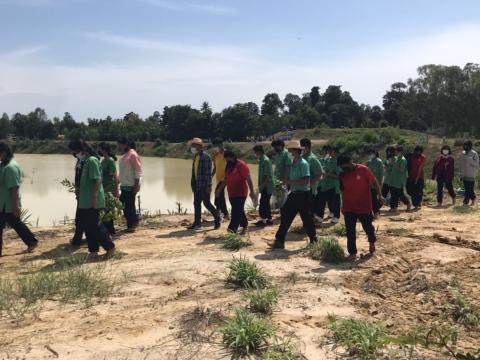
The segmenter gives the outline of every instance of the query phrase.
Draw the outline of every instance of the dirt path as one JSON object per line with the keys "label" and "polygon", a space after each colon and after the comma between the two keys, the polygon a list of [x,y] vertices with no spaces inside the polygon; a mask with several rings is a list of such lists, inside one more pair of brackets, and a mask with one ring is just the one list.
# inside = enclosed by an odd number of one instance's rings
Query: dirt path
{"label": "dirt path", "polygon": [[[122,236],[116,242],[123,255],[120,259],[110,260],[114,274],[127,274],[129,281],[107,302],[87,308],[74,304],[47,303],[37,319],[29,319],[19,324],[4,318],[0,318],[0,359],[7,359],[219,359],[228,357],[219,344],[216,336],[209,333],[204,319],[215,316],[228,316],[234,307],[245,305],[242,291],[225,285],[226,265],[233,255],[243,255],[257,262],[270,276],[282,297],[272,320],[286,333],[291,332],[299,339],[300,348],[306,359],[334,359],[335,355],[322,346],[326,333],[327,315],[332,314],[345,317],[364,317],[384,321],[392,332],[398,333],[415,323],[428,322],[441,312],[444,298],[454,283],[469,294],[480,294],[480,235],[476,226],[478,217],[476,213],[460,214],[450,209],[424,208],[420,213],[402,214],[393,220],[385,213],[376,224],[379,230],[378,255],[367,261],[333,266],[308,259],[301,250],[306,244],[306,239],[300,234],[290,234],[286,252],[266,252],[266,241],[273,238],[276,227],[250,231],[252,245],[236,254],[222,249],[221,231],[188,232],[181,227],[187,217],[168,217],[159,224],[151,222],[135,234]],[[6,256],[0,259],[0,273],[5,276],[23,272],[29,267],[40,268],[51,265],[53,259],[70,254],[66,244],[70,236],[68,229],[51,229],[38,233],[43,242],[34,255],[20,254],[24,246],[17,240],[8,240],[4,250]],[[461,347],[472,349],[480,347],[479,333],[462,334]],[[360,251],[366,252],[368,244],[362,232],[358,241]],[[296,283],[291,281],[291,273],[295,273]]]}

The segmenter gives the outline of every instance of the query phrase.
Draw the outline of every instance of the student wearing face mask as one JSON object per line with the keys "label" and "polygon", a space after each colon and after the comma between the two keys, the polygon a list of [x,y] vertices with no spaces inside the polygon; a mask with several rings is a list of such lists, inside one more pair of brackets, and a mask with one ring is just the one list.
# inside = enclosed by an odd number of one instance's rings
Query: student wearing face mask
{"label": "student wearing face mask", "polygon": [[225,196],[225,190],[217,191],[224,185],[225,177],[225,171],[227,163],[224,156],[224,152],[223,139],[217,138],[211,143],[214,147],[214,162],[213,175],[215,175],[217,186],[216,184],[214,205],[216,206],[218,212],[222,215],[224,220],[229,220],[229,215],[226,203]]}
{"label": "student wearing face mask", "polygon": [[214,218],[214,229],[219,229],[221,225],[221,219],[217,210],[210,200],[212,189],[212,161],[210,156],[204,150],[204,144],[202,139],[198,138],[193,138],[189,143],[193,157],[191,186],[194,197],[194,222],[186,229],[193,230],[199,230],[202,226],[202,203],[213,216]]}
{"label": "student wearing face mask", "polygon": [[464,205],[469,205],[471,201],[472,207],[475,203],[476,198],[475,189],[475,179],[476,179],[479,167],[479,157],[477,153],[473,148],[472,141],[468,140],[464,142],[463,151],[460,156],[460,176],[464,184],[465,192]]}
{"label": "student wearing face mask", "polygon": [[275,236],[275,241],[269,244],[270,249],[284,249],[285,245],[285,238],[290,227],[297,214],[300,214],[304,228],[309,238],[311,243],[317,242],[316,230],[311,209],[312,205],[312,199],[310,185],[310,171],[309,166],[306,160],[301,157],[301,146],[299,141],[291,141],[288,146],[288,149],[291,153],[293,160],[288,172],[288,176],[285,180],[286,185],[289,185],[291,190],[281,213],[281,224]]}
{"label": "student wearing face mask", "polygon": [[227,162],[225,173],[225,181],[217,191],[223,191],[226,186],[227,189],[231,206],[231,219],[228,229],[228,231],[236,234],[240,226],[242,228],[241,232],[242,234],[246,233],[248,226],[248,222],[244,207],[248,195],[250,192],[250,197],[254,205],[256,205],[258,201],[256,197],[248,165],[244,161],[236,159],[237,157],[233,151],[225,150],[224,155]]}
{"label": "student wearing face mask", "polygon": [[273,168],[270,159],[266,155],[262,145],[256,145],[253,150],[259,163],[258,176],[258,190],[260,195],[259,208],[259,212],[260,220],[254,225],[261,227],[272,225],[271,203],[270,203],[274,188]]}
{"label": "student wearing face mask", "polygon": [[[374,175],[381,190],[383,188],[384,172],[384,166],[383,162],[380,158],[379,152],[375,149],[370,149],[367,162],[366,161],[366,166],[371,170]],[[377,187],[373,186],[371,189],[372,204],[373,208],[373,213],[375,218],[379,216],[381,206],[381,202],[379,201],[380,195],[377,191]]]}
{"label": "student wearing face mask", "polygon": [[272,159],[275,166],[275,170],[274,174],[277,181],[284,182],[288,176],[289,167],[291,166],[292,162],[291,156],[290,156],[289,152],[285,149],[285,145],[284,141],[280,140],[275,140],[270,144],[274,148],[275,154]]}
{"label": "student wearing face mask", "polygon": [[377,201],[380,201],[380,186],[375,176],[370,169],[366,166],[353,163],[348,155],[340,155],[337,160],[338,166],[343,170],[340,176],[340,180],[342,191],[342,210],[344,217],[347,234],[347,245],[350,256],[349,260],[355,260],[357,256],[356,237],[356,225],[358,220],[361,223],[362,227],[367,235],[369,243],[369,251],[372,256],[375,251],[376,234],[373,224],[373,212],[371,187],[375,188],[377,196]]}
{"label": "student wearing face mask", "polygon": [[443,190],[445,186],[452,200],[452,204],[455,205],[456,201],[456,194],[453,188],[454,170],[454,166],[455,160],[451,154],[451,150],[448,145],[444,145],[441,149],[440,154],[434,163],[432,171],[432,180],[437,180],[437,202],[439,207],[441,207],[443,203]]}
{"label": "student wearing face mask", "polygon": [[118,150],[122,155],[119,161],[119,178],[121,194],[120,195],[120,200],[124,206],[123,212],[127,223],[127,232],[135,232],[139,222],[139,218],[136,206],[136,196],[140,190],[140,185],[142,174],[142,166],[140,158],[135,149],[135,143],[126,138],[122,138],[117,141]]}
{"label": "student wearing face mask", "polygon": [[105,208],[105,197],[102,182],[102,175],[100,163],[95,152],[90,147],[86,142],[79,144],[75,144],[71,147],[71,151],[84,161],[80,182],[78,208],[79,221],[85,230],[89,252],[91,255],[96,256],[101,245],[106,251],[108,256],[112,256],[115,250],[115,246],[107,232],[103,232],[100,223],[100,211]]}
{"label": "student wearing face mask", "polygon": [[414,153],[409,156],[408,167],[408,176],[407,180],[406,187],[407,192],[411,198],[415,211],[421,208],[423,200],[423,191],[425,183],[424,176],[424,169],[426,164],[427,158],[423,153],[423,147],[418,145],[414,149]]}
{"label": "student wearing face mask", "polygon": [[[117,158],[113,152],[110,145],[110,144],[103,142],[98,145],[98,155],[102,158],[101,162],[102,176],[102,185],[103,185],[105,194],[110,193],[116,198],[120,197],[119,196],[118,181],[118,176],[117,172],[116,163]],[[114,235],[115,233],[114,220],[110,220],[104,223],[104,224],[110,235]]]}
{"label": "student wearing face mask", "polygon": [[21,200],[19,191],[22,178],[22,172],[17,162],[13,159],[14,155],[12,150],[9,145],[4,142],[0,142],[0,231],[0,256],[2,256],[3,246],[3,232],[7,223],[18,235],[27,247],[27,252],[32,252],[38,245],[38,241],[26,225],[20,220],[21,212]]}
{"label": "student wearing face mask", "polygon": [[311,140],[307,138],[304,138],[299,141],[302,147],[302,157],[306,160],[309,165],[310,173],[310,185],[312,196],[312,211],[315,219],[315,214],[318,210],[320,206],[321,201],[318,188],[321,180],[324,174],[324,170],[319,160],[312,151],[312,145]]}
{"label": "student wearing face mask", "polygon": [[[75,171],[74,186],[75,184],[75,194],[77,202],[76,212],[75,217],[75,232],[73,237],[70,242],[71,246],[75,248],[81,246],[82,239],[84,232],[84,230],[80,222],[80,217],[78,213],[78,206],[79,194],[80,182],[83,166],[83,159],[79,158],[72,150],[72,154],[76,160]],[[82,148],[83,144],[83,140],[71,140],[68,146],[70,150],[74,149]]]}

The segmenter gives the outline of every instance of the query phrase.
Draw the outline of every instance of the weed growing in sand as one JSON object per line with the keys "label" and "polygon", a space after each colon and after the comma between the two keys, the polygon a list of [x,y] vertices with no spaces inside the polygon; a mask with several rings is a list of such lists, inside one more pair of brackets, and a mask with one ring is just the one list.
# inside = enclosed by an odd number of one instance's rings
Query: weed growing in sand
{"label": "weed growing in sand", "polygon": [[459,205],[461,206],[454,206],[452,209],[453,212],[459,214],[470,214],[476,212],[476,210],[474,207],[463,205]]}
{"label": "weed growing in sand", "polygon": [[320,238],[318,242],[311,244],[306,248],[306,252],[312,259],[317,260],[323,260],[323,261],[336,264],[341,262],[345,260],[345,253],[343,248],[341,247],[336,238],[327,237],[325,238]]}
{"label": "weed growing in sand", "polygon": [[299,279],[299,274],[297,272],[293,271],[294,272],[289,272],[287,275],[287,280],[289,284],[296,285]]}
{"label": "weed growing in sand", "polygon": [[278,302],[279,294],[277,289],[273,288],[269,289],[255,289],[251,290],[247,293],[246,298],[249,302],[249,308],[252,312],[261,314],[270,315],[273,311]]}
{"label": "weed growing in sand", "polygon": [[241,287],[249,289],[263,289],[268,287],[270,281],[267,276],[262,269],[257,266],[254,262],[252,262],[245,257],[240,256],[239,258],[235,257],[232,259],[228,265],[229,273],[226,281],[231,283],[236,284]]}
{"label": "weed growing in sand", "polygon": [[373,323],[362,320],[349,319],[341,320],[334,318],[330,318],[330,327],[336,346],[341,346],[346,348],[351,354],[355,354],[359,359],[374,359],[383,345],[383,339],[386,334],[384,326],[380,323]]}
{"label": "weed growing in sand", "polygon": [[386,234],[390,236],[398,237],[407,235],[408,233],[408,229],[404,228],[390,228],[386,230]]}
{"label": "weed growing in sand", "polygon": [[233,317],[226,322],[225,326],[220,329],[220,332],[223,336],[223,343],[225,347],[231,354],[233,358],[238,358],[260,353],[261,351],[267,347],[270,340],[275,334],[275,330],[267,319],[262,318],[250,313],[246,310],[237,308]]}
{"label": "weed growing in sand", "polygon": [[286,336],[275,336],[272,343],[269,345],[268,350],[264,351],[261,355],[259,359],[262,360],[296,360],[300,359],[299,354],[297,341],[290,335]]}
{"label": "weed growing in sand", "polygon": [[340,237],[345,237],[347,234],[347,232],[345,224],[340,224],[338,225],[337,225],[332,229],[334,234]]}
{"label": "weed growing in sand", "polygon": [[475,330],[480,328],[480,305],[472,303],[466,299],[459,291],[456,290],[452,292],[449,298],[446,306],[450,317],[457,323],[462,325],[471,330]]}
{"label": "weed growing in sand", "polygon": [[242,237],[240,234],[236,233],[227,232],[223,237],[223,247],[228,250],[237,251],[244,247],[246,247],[250,245],[250,240],[247,238]]}

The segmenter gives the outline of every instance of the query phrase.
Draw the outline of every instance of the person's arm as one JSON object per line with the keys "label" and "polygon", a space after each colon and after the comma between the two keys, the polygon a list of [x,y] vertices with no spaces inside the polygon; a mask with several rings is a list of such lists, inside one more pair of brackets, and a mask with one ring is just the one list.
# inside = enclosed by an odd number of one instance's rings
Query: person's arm
{"label": "person's arm", "polygon": [[90,206],[92,209],[96,209],[97,205],[97,198],[98,194],[101,184],[101,179],[95,180],[91,197],[90,202]]}
{"label": "person's arm", "polygon": [[20,203],[19,198],[19,187],[17,186],[10,188],[10,192],[12,203],[12,212],[15,217],[19,218],[21,213]]}
{"label": "person's arm", "polygon": [[417,176],[415,182],[415,184],[416,182],[417,184],[420,179],[422,174],[424,174],[424,170],[426,163],[427,162],[423,162],[419,167],[417,174]]}
{"label": "person's arm", "polygon": [[247,177],[247,183],[249,188],[250,194],[250,196],[255,203],[254,199],[256,199],[256,197],[253,183],[250,173]]}
{"label": "person's arm", "polygon": [[201,157],[200,161],[204,160],[203,161],[205,162],[206,172],[205,176],[207,176],[207,193],[210,194],[212,190],[212,163],[211,158],[207,157],[206,156],[203,160]]}
{"label": "person's arm", "polygon": [[113,187],[114,185],[113,191],[113,195],[118,198],[119,196],[119,179],[115,163],[113,160],[111,167],[111,172],[109,175],[112,177],[113,181]]}
{"label": "person's arm", "polygon": [[142,176],[142,168],[140,158],[137,153],[135,155],[131,157],[131,164],[133,168],[135,176],[135,181],[133,190],[134,194],[137,194],[140,190],[140,180]]}

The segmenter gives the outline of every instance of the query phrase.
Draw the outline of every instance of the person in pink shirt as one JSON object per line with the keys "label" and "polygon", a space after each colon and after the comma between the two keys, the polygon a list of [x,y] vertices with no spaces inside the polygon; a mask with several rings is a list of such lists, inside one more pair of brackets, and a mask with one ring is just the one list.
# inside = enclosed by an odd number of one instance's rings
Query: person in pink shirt
{"label": "person in pink shirt", "polygon": [[136,196],[140,189],[140,183],[142,175],[142,167],[140,157],[136,151],[134,142],[128,140],[128,139],[124,137],[118,140],[118,149],[122,156],[119,160],[119,178],[121,194],[120,199],[124,206],[124,215],[127,222],[127,232],[133,232],[135,231],[139,221],[139,216],[135,204]]}

